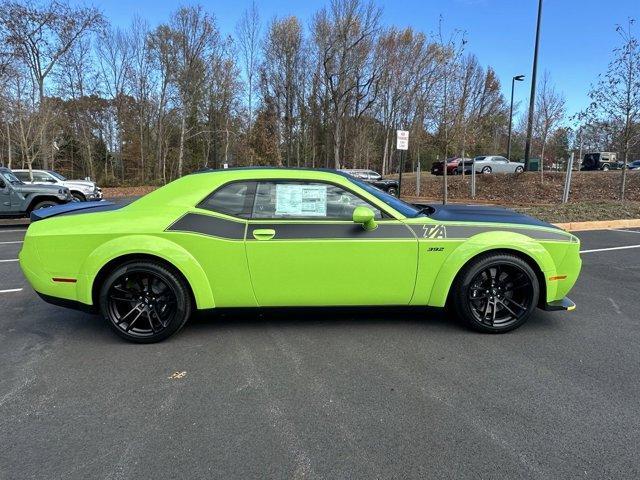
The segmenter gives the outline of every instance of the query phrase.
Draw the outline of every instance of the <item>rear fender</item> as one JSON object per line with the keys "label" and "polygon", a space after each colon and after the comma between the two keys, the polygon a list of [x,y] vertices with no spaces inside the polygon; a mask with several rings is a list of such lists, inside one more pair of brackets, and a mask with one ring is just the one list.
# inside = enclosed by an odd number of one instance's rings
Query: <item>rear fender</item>
{"label": "rear fender", "polygon": [[534,260],[545,276],[547,298],[554,298],[556,285],[554,282],[546,282],[546,278],[555,274],[556,269],[554,261],[548,251],[538,242],[523,234],[499,231],[480,233],[470,238],[458,246],[447,258],[437,275],[428,305],[438,307],[444,306],[453,283],[459,271],[473,258],[481,254],[495,250],[510,250],[518,252]]}
{"label": "rear fender", "polygon": [[82,274],[78,279],[77,292],[79,301],[86,304],[93,304],[92,292],[95,279],[101,268],[110,261],[126,255],[139,254],[151,255],[162,259],[179,270],[189,283],[198,309],[214,308],[215,304],[209,282],[203,269],[193,256],[186,250],[177,244],[166,239],[150,235],[129,235],[111,240],[101,245],[92,252],[83,263],[80,270]]}

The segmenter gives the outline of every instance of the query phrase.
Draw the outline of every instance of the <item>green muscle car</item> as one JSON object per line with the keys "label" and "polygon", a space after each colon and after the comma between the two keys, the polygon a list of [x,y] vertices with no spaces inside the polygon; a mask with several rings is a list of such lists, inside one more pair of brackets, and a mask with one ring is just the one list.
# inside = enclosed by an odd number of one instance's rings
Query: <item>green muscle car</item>
{"label": "green muscle car", "polygon": [[105,202],[76,203],[35,211],[20,254],[20,264],[29,282],[40,296],[51,303],[100,311],[117,334],[131,341],[146,343],[162,340],[180,330],[194,310],[236,307],[334,306],[375,306],[380,305],[449,307],[471,328],[484,332],[506,332],[523,324],[537,307],[549,310],[572,310],[575,305],[565,297],[577,279],[581,266],[578,238],[545,222],[501,208],[469,206],[411,205],[345,173],[329,170],[262,168],[241,168],[194,173],[175,181],[123,207]]}

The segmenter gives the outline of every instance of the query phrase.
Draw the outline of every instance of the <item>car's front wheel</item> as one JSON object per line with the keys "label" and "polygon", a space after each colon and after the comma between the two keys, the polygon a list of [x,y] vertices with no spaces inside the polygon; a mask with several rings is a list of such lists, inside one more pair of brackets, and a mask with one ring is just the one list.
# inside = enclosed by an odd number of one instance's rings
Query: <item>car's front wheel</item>
{"label": "car's front wheel", "polygon": [[99,303],[102,314],[108,321],[115,333],[129,341],[140,343],[151,343],[163,340],[175,333],[187,322],[192,310],[192,302],[190,293],[185,281],[174,271],[159,263],[148,261],[133,261],[118,267],[106,277],[100,290]]}
{"label": "car's front wheel", "polygon": [[522,166],[518,166],[517,168],[516,166],[515,173],[517,173],[518,174],[523,172],[524,170]]}
{"label": "car's front wheel", "polygon": [[482,168],[481,173],[485,174],[489,174],[492,173],[492,168],[490,166],[486,166]]}
{"label": "car's front wheel", "polygon": [[387,193],[393,196],[397,196],[398,192],[396,187],[390,187],[389,189],[388,187]]}
{"label": "car's front wheel", "polygon": [[508,254],[496,253],[481,256],[470,262],[460,273],[453,287],[451,302],[456,314],[464,323],[475,330],[490,333],[503,333],[514,329],[525,323],[537,305],[540,292],[539,283],[536,274],[528,263],[519,257]]}
{"label": "car's front wheel", "polygon": [[86,201],[86,198],[82,193],[78,192],[71,192],[72,196],[78,201],[82,202]]}

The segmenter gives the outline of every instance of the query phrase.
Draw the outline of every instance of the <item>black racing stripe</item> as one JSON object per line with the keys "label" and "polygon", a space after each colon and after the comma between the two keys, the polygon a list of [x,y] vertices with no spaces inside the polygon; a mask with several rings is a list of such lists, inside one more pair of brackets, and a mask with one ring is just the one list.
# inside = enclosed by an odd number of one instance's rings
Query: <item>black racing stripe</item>
{"label": "black racing stripe", "polygon": [[243,222],[228,220],[212,216],[193,213],[188,213],[168,227],[167,231],[194,233],[234,240],[243,240],[245,232],[245,223]]}
{"label": "black racing stripe", "polygon": [[[538,240],[565,241],[571,241],[571,237],[561,231],[557,232],[527,228],[514,228],[495,226],[496,227],[484,226],[470,226],[437,224],[426,224],[424,225],[412,225],[412,229],[418,238],[435,238],[458,239],[466,239],[478,234],[496,231],[519,233]],[[430,235],[434,228],[440,226],[444,227],[444,230],[440,230],[440,235],[436,236]]]}
{"label": "black racing stripe", "polygon": [[328,224],[304,223],[270,223],[250,224],[248,229],[247,240],[256,240],[253,236],[253,231],[261,229],[273,229],[276,233],[272,240],[287,239],[415,239],[415,237],[407,226],[399,223],[388,224],[380,222],[375,230],[368,231],[364,230],[362,226],[351,222]]}

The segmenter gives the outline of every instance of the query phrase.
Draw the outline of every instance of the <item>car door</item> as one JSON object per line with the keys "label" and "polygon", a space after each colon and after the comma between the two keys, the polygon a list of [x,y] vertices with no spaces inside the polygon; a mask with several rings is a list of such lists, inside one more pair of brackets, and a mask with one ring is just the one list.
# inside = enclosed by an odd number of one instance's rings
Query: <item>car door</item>
{"label": "car door", "polygon": [[11,198],[11,188],[0,173],[0,214],[7,214],[12,211]]}
{"label": "car door", "polygon": [[495,156],[497,157],[493,157],[493,162],[495,166],[494,171],[495,171],[499,173],[507,173],[512,171],[509,167],[509,163],[507,159],[503,157],[499,156]]}
{"label": "car door", "polygon": [[[252,285],[258,304],[264,306],[399,305],[408,304],[412,296],[415,283],[418,249],[417,240],[411,229],[348,189],[331,183],[308,181],[275,180],[258,182],[254,203],[246,234],[246,250]],[[352,221],[353,210],[358,206],[367,206],[374,211],[378,227],[374,230],[368,231]]]}

